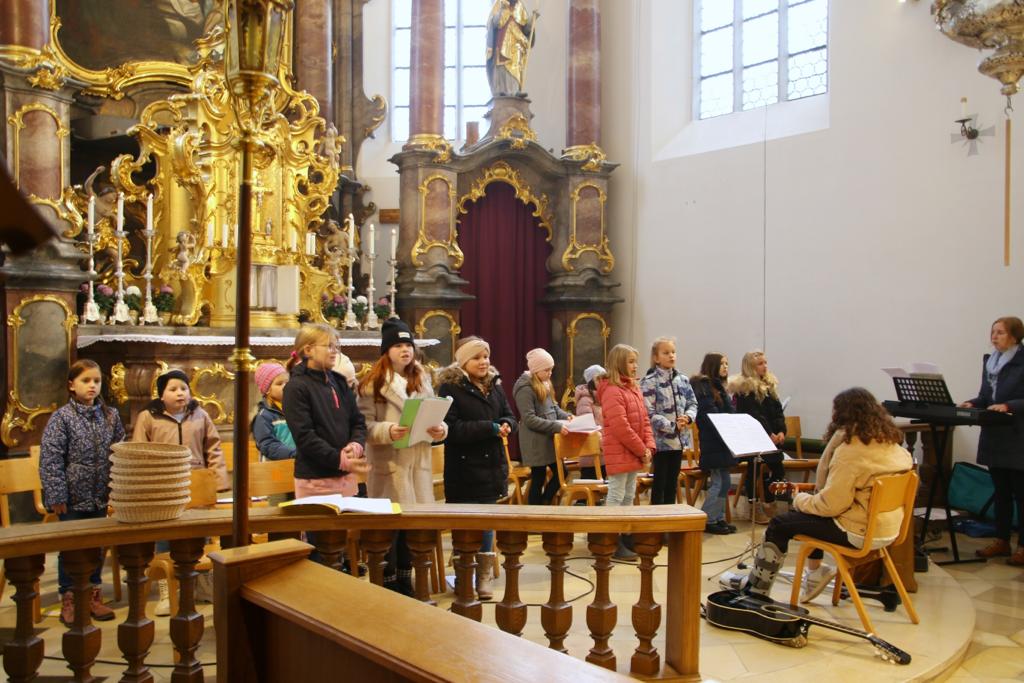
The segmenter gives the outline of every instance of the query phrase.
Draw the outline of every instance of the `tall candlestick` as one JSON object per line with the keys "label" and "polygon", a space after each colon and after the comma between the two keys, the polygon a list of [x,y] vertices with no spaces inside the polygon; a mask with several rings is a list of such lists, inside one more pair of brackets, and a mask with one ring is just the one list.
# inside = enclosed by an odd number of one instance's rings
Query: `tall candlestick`
{"label": "tall candlestick", "polygon": [[115,234],[116,248],[116,268],[117,288],[113,313],[113,321],[118,324],[125,324],[131,322],[127,306],[124,302],[123,242],[126,235],[124,231],[123,200],[123,194],[119,193],[117,201],[116,226]]}
{"label": "tall candlestick", "polygon": [[[145,304],[143,310],[143,324],[157,324],[160,319],[152,298],[152,243],[154,234],[153,225],[153,194],[148,194],[147,202],[146,228],[145,232],[146,242],[146,264],[144,276],[146,281],[146,287]],[[208,232],[208,242],[212,245],[212,232],[213,226],[211,221]]]}
{"label": "tall candlestick", "polygon": [[90,237],[94,234],[95,214],[95,195],[90,195],[89,199],[88,210],[87,233]]}
{"label": "tall candlestick", "polygon": [[353,215],[350,213],[347,218],[348,230],[348,252],[347,256],[348,266],[347,309],[344,324],[346,328],[351,329],[358,328],[359,325],[352,308],[354,296],[354,262],[355,258],[354,241],[355,224]]}
{"label": "tall candlestick", "polygon": [[96,240],[96,236],[94,230],[94,213],[95,197],[90,195],[89,214],[89,219],[87,235],[87,240],[89,247],[88,292],[88,296],[84,311],[83,319],[85,323],[102,322],[102,318],[99,308],[94,298],[94,281],[96,274],[94,256],[94,249]]}
{"label": "tall candlestick", "polygon": [[375,258],[375,227],[373,223],[370,223],[369,228],[369,244],[368,251],[371,259]]}
{"label": "tall candlestick", "polygon": [[391,260],[395,262],[397,255],[397,230],[394,228],[392,228],[391,233]]}
{"label": "tall candlestick", "polygon": [[354,251],[354,237],[355,227],[354,218],[351,212],[348,216],[348,249],[351,255]]}
{"label": "tall candlestick", "polygon": [[366,329],[378,329],[380,325],[378,318],[374,309],[375,304],[374,293],[375,295],[374,280],[374,266],[375,256],[373,244],[373,223],[370,226],[370,243],[368,259],[368,269],[367,304],[368,308],[366,320]]}

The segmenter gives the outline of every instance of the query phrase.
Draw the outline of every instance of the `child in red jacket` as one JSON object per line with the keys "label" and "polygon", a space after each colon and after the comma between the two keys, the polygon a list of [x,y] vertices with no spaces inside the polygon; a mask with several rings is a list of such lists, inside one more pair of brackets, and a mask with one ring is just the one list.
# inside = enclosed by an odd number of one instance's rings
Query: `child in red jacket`
{"label": "child in red jacket", "polygon": [[[603,420],[602,443],[604,466],[609,482],[606,505],[632,506],[635,494],[637,472],[649,465],[655,445],[653,435],[644,400],[636,379],[638,363],[638,351],[628,345],[620,344],[612,348],[607,359],[607,373],[597,380],[597,401],[601,407]],[[621,537],[614,558],[636,561],[637,555],[626,547]]]}

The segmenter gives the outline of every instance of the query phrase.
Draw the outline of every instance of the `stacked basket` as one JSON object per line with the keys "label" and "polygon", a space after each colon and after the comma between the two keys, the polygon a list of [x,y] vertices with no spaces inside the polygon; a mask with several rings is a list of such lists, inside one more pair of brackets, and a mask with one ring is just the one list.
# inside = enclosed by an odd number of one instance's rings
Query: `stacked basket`
{"label": "stacked basket", "polygon": [[112,445],[111,492],[110,496],[115,518],[123,522],[149,522],[175,519],[181,515],[190,501],[191,467],[191,454],[188,446],[142,442],[123,442]]}

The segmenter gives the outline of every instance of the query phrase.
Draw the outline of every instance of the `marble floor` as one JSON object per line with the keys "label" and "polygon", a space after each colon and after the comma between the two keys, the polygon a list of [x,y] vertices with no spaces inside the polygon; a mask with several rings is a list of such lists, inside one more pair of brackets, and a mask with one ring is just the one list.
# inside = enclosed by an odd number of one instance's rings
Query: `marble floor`
{"label": "marble floor", "polygon": [[[1024,571],[996,562],[938,567],[917,575],[920,590],[912,596],[923,623],[913,626],[901,608],[887,614],[878,606],[869,607],[878,635],[912,654],[914,662],[904,667],[882,662],[867,641],[812,625],[807,647],[796,650],[701,623],[701,674],[704,680],[739,680],[774,674],[784,675],[788,681],[931,680],[946,680],[959,682],[1024,680]],[[578,537],[568,566],[577,577],[566,577],[566,597],[573,601],[574,625],[566,644],[571,656],[583,658],[591,645],[584,618],[593,576],[583,537]],[[42,585],[45,618],[38,626],[48,655],[41,669],[41,681],[71,680],[60,653],[63,628],[57,620],[55,557],[50,556]],[[619,606],[619,622],[611,642],[624,674],[636,642],[629,621],[630,607],[636,598],[638,572],[633,565],[621,564],[612,571],[612,598]],[[744,549],[750,537],[748,525],[739,521],[740,532],[730,536],[705,536],[702,595],[718,590],[715,575],[723,569],[733,569],[734,557]],[[547,600],[547,570],[539,536],[531,536],[521,583],[522,600],[535,606]],[[93,674],[115,681],[124,669],[116,643],[116,626],[128,611],[123,604],[113,604],[119,618],[102,624],[103,646]],[[165,618],[156,619],[157,637],[148,660],[157,681],[170,681],[172,652]],[[861,625],[848,600],[833,608],[824,594],[811,605],[813,614],[857,628]],[[216,675],[212,605],[201,605],[207,624],[199,654],[209,681]],[[15,620],[9,584],[0,603],[0,642],[10,637]],[[546,646],[536,607],[531,606],[525,637]],[[987,541],[958,536],[964,556]],[[664,599],[665,568],[655,570],[656,599]],[[773,596],[786,600],[790,585],[780,580]],[[494,606],[484,606],[484,622],[493,623]],[[442,607],[451,603],[452,593],[436,597]],[[662,633],[654,646],[663,648]]]}

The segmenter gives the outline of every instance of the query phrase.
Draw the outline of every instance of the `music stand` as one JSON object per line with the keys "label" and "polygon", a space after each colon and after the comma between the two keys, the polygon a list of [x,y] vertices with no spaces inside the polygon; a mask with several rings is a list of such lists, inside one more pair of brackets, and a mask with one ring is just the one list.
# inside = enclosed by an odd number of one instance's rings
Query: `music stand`
{"label": "music stand", "polygon": [[[937,565],[985,562],[984,558],[960,558],[948,497],[948,480],[943,461],[952,427],[958,422],[954,419],[943,419],[937,416],[930,418],[922,417],[912,419],[912,422],[922,422],[928,425],[931,436],[935,462],[935,475],[931,481],[922,529],[918,543],[925,552],[929,551],[924,545],[937,488],[940,484],[945,493],[943,506],[946,514],[946,524],[953,556],[952,560],[936,561]],[[921,407],[936,406],[953,407],[954,403],[944,379],[940,376],[892,377],[899,403]],[[946,552],[947,548],[932,548],[930,552]]]}

